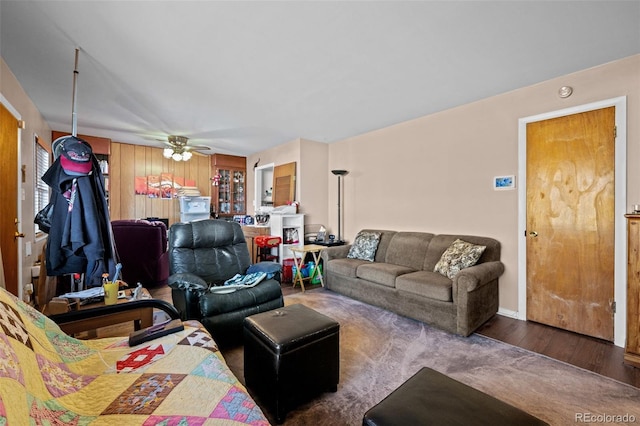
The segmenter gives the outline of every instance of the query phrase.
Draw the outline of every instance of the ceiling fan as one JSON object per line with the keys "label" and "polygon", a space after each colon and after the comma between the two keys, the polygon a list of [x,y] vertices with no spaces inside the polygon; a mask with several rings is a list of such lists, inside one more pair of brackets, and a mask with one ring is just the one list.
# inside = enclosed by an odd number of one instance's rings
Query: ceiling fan
{"label": "ceiling fan", "polygon": [[165,143],[169,146],[163,150],[163,156],[168,159],[170,158],[176,161],[188,161],[192,156],[191,150],[210,150],[210,147],[202,145],[198,146],[188,145],[189,137],[174,135],[169,135]]}

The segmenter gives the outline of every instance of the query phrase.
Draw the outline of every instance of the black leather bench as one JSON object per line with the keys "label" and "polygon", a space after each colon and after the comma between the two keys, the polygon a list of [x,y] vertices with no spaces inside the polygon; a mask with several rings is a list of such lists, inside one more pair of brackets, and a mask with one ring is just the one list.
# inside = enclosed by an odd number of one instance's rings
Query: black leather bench
{"label": "black leather bench", "polygon": [[296,405],[326,391],[336,392],[339,379],[339,324],[332,319],[301,304],[296,304],[247,317],[244,321],[244,376],[246,386],[254,398],[267,408],[276,418],[277,423],[283,422],[287,412]]}
{"label": "black leather bench", "polygon": [[547,423],[517,408],[455,380],[434,370],[424,367],[378,404],[366,412],[363,419],[363,426],[420,425],[440,425],[508,426],[547,425]]}

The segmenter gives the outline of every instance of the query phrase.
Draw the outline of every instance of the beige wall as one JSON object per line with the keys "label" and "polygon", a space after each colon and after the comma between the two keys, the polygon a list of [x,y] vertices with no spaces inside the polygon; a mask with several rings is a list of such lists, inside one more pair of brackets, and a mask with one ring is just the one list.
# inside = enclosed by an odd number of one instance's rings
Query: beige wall
{"label": "beige wall", "polygon": [[[628,117],[628,173],[627,192],[628,206],[640,202],[640,119],[640,54],[625,59],[551,80],[535,85],[351,138],[329,145],[329,169],[347,168],[343,206],[344,223],[343,236],[350,241],[361,228],[426,231],[438,233],[474,234],[494,237],[502,243],[502,259],[507,269],[500,281],[500,305],[503,310],[518,311],[518,191],[493,191],[492,178],[498,175],[518,175],[518,119],[525,117],[627,95]],[[573,86],[574,94],[565,100],[557,96],[558,88],[564,85]],[[334,206],[337,201],[337,188],[330,183],[328,206]],[[337,211],[329,208],[329,224],[337,224]]]}
{"label": "beige wall", "polygon": [[328,226],[328,211],[327,213],[329,175],[327,174],[328,154],[328,145],[324,143],[301,139],[300,161],[297,176],[300,189],[300,195],[299,199],[301,203],[300,212],[305,214],[305,225],[318,224]]}
{"label": "beige wall", "polygon": [[[22,260],[23,264],[22,273],[22,285],[32,281],[29,268],[36,260],[42,249],[45,239],[35,240],[33,220],[34,216],[34,138],[35,134],[47,146],[51,145],[51,130],[29,97],[24,91],[12,72],[1,57],[0,59],[0,92],[12,108],[18,112],[21,118],[26,123],[26,127],[21,133],[20,147],[21,163],[26,166],[26,180],[21,184],[21,188],[24,192],[24,200],[21,205],[22,232],[26,235],[23,241]],[[24,247],[28,242],[32,246],[32,256],[27,256]],[[71,112],[71,104],[69,107]]]}

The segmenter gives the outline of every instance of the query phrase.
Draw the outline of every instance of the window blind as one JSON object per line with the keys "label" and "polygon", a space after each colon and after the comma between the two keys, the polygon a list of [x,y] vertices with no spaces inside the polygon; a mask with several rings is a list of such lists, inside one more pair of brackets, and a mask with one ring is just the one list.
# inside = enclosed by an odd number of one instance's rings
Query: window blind
{"label": "window blind", "polygon": [[[44,182],[41,179],[50,166],[50,154],[36,139],[35,148],[35,179],[34,202],[34,213],[37,213],[47,205],[49,201],[49,186]],[[35,230],[36,234],[40,232],[38,225],[35,223]]]}

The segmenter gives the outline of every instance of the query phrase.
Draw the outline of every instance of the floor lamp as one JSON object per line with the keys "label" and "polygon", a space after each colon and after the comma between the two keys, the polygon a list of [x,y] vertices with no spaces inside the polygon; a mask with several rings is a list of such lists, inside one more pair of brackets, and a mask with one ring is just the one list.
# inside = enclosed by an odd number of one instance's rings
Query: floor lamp
{"label": "floor lamp", "polygon": [[338,238],[337,242],[340,243],[342,242],[341,229],[341,177],[349,173],[347,170],[332,170],[333,174],[338,176]]}

